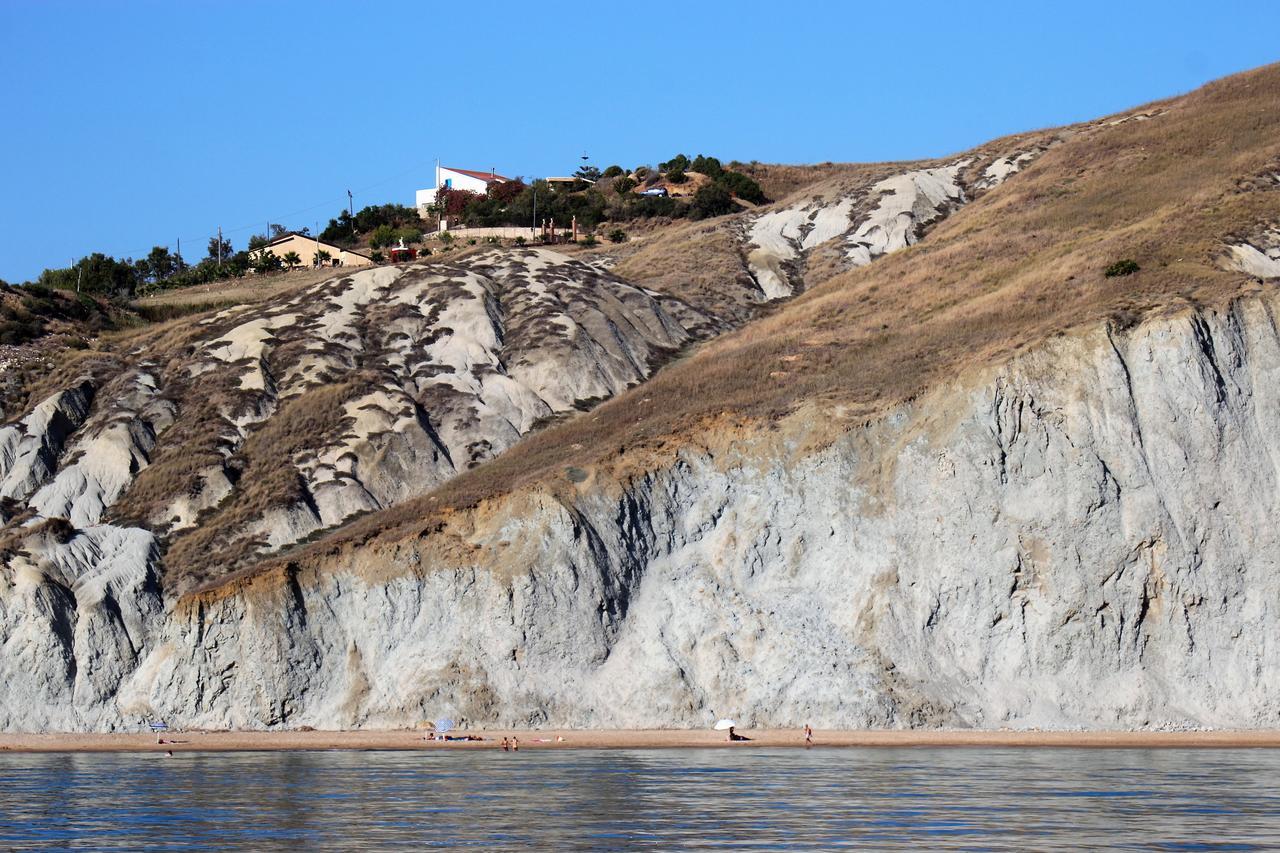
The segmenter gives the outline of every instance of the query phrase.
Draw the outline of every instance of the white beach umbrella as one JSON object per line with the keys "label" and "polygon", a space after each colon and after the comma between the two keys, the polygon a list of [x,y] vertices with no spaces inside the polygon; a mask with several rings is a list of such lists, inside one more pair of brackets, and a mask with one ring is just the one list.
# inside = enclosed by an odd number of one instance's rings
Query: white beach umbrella
{"label": "white beach umbrella", "polygon": [[724,731],[732,728],[736,728],[738,724],[733,719],[721,719],[714,724],[713,728],[717,731]]}
{"label": "white beach umbrella", "polygon": [[448,718],[442,718],[435,721],[435,730],[437,734],[443,734],[453,729],[455,724],[453,720]]}

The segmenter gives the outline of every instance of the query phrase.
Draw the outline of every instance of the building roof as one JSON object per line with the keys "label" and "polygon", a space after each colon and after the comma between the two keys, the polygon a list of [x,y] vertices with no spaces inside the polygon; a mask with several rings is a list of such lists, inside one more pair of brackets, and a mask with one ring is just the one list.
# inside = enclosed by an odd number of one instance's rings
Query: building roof
{"label": "building roof", "polygon": [[319,247],[332,252],[343,252],[371,260],[370,256],[358,250],[344,248],[318,239],[314,237],[296,232],[289,232],[252,251],[256,252],[274,247],[295,238],[301,239],[308,242],[318,244]]}
{"label": "building roof", "polygon": [[487,172],[443,166],[440,168],[488,182],[495,182],[493,181],[506,182],[512,180],[502,175],[497,174],[491,170]]}

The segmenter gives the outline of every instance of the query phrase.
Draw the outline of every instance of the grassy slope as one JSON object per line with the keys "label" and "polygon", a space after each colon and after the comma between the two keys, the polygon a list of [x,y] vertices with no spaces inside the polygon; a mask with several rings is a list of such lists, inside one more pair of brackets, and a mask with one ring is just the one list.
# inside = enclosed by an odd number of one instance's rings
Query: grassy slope
{"label": "grassy slope", "polygon": [[[529,437],[497,459],[455,479],[432,495],[358,521],[308,548],[313,556],[373,536],[392,537],[451,507],[461,507],[559,477],[568,465],[618,464],[626,456],[672,453],[706,424],[730,417],[765,422],[807,403],[843,406],[855,418],[867,418],[954,374],[1001,359],[1047,338],[1111,319],[1126,324],[1147,312],[1228,300],[1252,285],[1247,276],[1222,270],[1216,262],[1223,240],[1280,217],[1280,192],[1252,190],[1255,175],[1280,170],[1280,65],[1221,80],[1187,96],[1156,105],[1164,113],[1150,120],[1097,125],[1051,150],[1025,171],[945,221],[918,245],[823,284],[759,321],[718,339],[641,386],[565,424]],[[1103,268],[1119,258],[1134,258],[1143,268],[1136,276],[1105,278]]]}

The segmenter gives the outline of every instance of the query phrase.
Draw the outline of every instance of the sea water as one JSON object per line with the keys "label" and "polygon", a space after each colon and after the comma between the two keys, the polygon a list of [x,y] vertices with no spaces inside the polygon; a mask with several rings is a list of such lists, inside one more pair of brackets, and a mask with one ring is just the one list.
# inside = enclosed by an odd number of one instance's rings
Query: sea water
{"label": "sea water", "polygon": [[895,748],[891,749],[770,749],[749,747],[705,750],[523,750],[335,751],[234,753],[0,754],[0,849],[52,849],[291,850],[468,847],[485,850],[766,849],[892,848],[1031,850],[1101,848],[1158,849],[1262,849],[1280,846],[1280,750],[1220,750]]}

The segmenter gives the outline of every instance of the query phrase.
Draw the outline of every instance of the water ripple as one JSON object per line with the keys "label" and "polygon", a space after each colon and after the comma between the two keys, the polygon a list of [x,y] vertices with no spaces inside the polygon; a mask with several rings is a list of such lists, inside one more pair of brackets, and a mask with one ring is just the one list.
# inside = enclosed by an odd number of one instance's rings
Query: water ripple
{"label": "water ripple", "polygon": [[743,750],[498,751],[229,753],[0,755],[0,849],[129,849],[143,847],[171,850],[381,849],[391,847],[458,847],[491,850],[768,849],[909,848],[933,850],[1012,850],[1098,847],[1156,850],[1256,850],[1280,846],[1280,752],[1259,750],[877,749]]}

